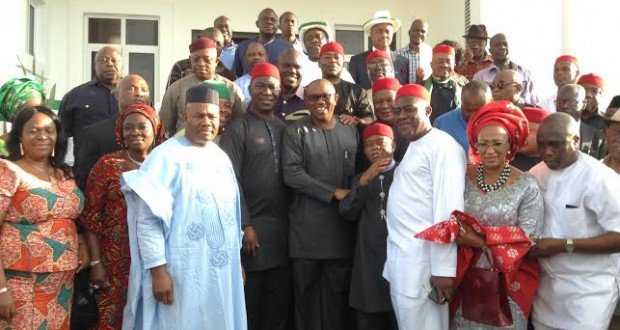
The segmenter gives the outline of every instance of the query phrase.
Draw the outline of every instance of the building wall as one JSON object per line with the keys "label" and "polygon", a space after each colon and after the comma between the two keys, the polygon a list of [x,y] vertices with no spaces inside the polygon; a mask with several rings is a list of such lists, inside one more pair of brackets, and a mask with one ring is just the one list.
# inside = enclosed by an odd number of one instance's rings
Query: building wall
{"label": "building wall", "polygon": [[[50,80],[57,84],[56,98],[61,98],[64,93],[87,79],[89,69],[84,67],[85,14],[142,15],[158,17],[160,38],[158,86],[162,92],[170,69],[175,61],[188,56],[187,51],[192,29],[201,29],[212,25],[213,19],[223,13],[232,19],[234,30],[256,32],[255,22],[258,12],[266,6],[266,2],[239,0],[231,0],[224,2],[188,0],[110,0],[106,1],[84,0],[29,0],[39,3],[37,14],[40,28],[37,32],[36,56]],[[308,2],[296,1],[273,0],[267,3],[278,13],[289,10],[298,14],[300,22],[315,20],[325,20],[332,24],[360,26],[371,17],[376,10],[386,9],[403,21],[403,28],[398,35],[397,46],[408,44],[407,31],[413,19],[424,16],[430,23],[429,43],[435,43],[447,38],[459,36],[463,33],[463,0],[439,0],[431,2],[419,0],[395,1],[381,5],[371,0],[314,0],[311,7]],[[11,52],[24,52],[25,29],[17,29],[17,33],[9,36],[7,51],[1,63],[0,80],[5,80],[17,73],[8,63],[13,63]],[[4,6],[2,25],[11,23],[24,25],[27,0],[9,0],[10,6]],[[159,99],[164,95],[160,92]]]}

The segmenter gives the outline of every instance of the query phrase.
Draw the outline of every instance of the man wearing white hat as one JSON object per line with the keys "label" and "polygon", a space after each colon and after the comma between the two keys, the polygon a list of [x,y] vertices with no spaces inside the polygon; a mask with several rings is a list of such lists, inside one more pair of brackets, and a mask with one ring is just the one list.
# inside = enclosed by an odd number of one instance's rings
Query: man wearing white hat
{"label": "man wearing white hat", "polygon": [[[322,78],[322,72],[318,64],[320,50],[323,45],[330,41],[331,29],[328,23],[323,21],[312,21],[300,25],[298,34],[303,46],[307,58],[303,66],[302,81],[300,86],[304,87],[314,80]],[[346,68],[343,68],[340,77],[343,80],[353,83],[355,83],[354,79]]]}
{"label": "man wearing white hat", "polygon": [[374,50],[378,49],[390,53],[393,59],[395,72],[395,76],[399,81],[403,85],[410,83],[409,78],[409,65],[408,61],[405,57],[390,52],[390,48],[395,32],[400,28],[401,24],[400,19],[392,18],[389,11],[383,10],[375,13],[373,18],[364,24],[364,28],[365,34],[369,36],[372,42],[372,49],[353,56],[350,60],[349,67],[349,71],[356,83],[366,89],[372,89],[372,83],[369,79],[366,64],[368,55]]}

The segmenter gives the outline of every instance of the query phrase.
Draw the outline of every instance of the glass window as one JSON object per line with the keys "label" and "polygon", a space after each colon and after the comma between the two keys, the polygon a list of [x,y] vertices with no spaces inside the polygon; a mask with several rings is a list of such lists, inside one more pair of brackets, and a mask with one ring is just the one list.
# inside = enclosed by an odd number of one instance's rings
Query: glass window
{"label": "glass window", "polygon": [[95,78],[96,77],[95,64],[96,66],[95,56],[96,58],[97,51],[91,51],[91,80]]}
{"label": "glass window", "polygon": [[336,39],[344,48],[346,54],[355,54],[360,53],[364,51],[364,31],[346,30],[336,30]]}
{"label": "glass window", "polygon": [[34,55],[34,48],[35,36],[34,38],[35,30],[35,8],[33,5],[29,5],[29,15],[28,44],[28,54],[33,55]]}
{"label": "glass window", "polygon": [[158,46],[158,21],[154,20],[148,20],[126,19],[126,44],[141,45],[151,45]]}
{"label": "glass window", "polygon": [[88,43],[111,44],[121,44],[121,19],[101,18],[89,18],[88,27]]}
{"label": "glass window", "polygon": [[155,77],[155,57],[153,53],[144,53],[131,52],[129,55],[129,72],[132,74],[137,74],[144,78],[148,85],[152,96],[154,89],[153,89]]}

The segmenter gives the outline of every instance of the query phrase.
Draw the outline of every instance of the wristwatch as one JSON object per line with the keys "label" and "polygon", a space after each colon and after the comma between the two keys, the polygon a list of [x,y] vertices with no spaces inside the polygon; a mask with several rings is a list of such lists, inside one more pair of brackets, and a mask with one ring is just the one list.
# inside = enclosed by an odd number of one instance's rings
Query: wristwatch
{"label": "wristwatch", "polygon": [[569,239],[566,240],[566,245],[565,247],[567,252],[573,252],[574,250],[574,245],[573,240],[569,238]]}

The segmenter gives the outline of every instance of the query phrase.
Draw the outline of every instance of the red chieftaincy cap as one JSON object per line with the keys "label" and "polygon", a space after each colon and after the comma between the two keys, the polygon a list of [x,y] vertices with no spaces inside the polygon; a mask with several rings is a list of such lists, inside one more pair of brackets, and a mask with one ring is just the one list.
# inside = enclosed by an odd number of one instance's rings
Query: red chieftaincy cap
{"label": "red chieftaincy cap", "polygon": [[397,93],[395,99],[395,101],[402,97],[407,96],[413,96],[421,98],[427,101],[430,101],[430,95],[427,89],[422,86],[417,84],[408,84],[403,86],[397,91]]}
{"label": "red chieftaincy cap", "polygon": [[253,80],[258,77],[263,76],[270,76],[280,80],[280,75],[279,71],[277,67],[270,63],[263,63],[256,65],[253,69],[251,73],[251,80]]}
{"label": "red chieftaincy cap", "polygon": [[394,136],[392,128],[390,126],[380,123],[375,123],[366,127],[364,131],[363,137],[363,141],[364,141],[368,138],[375,135],[385,136],[390,138],[394,141]]}
{"label": "red chieftaincy cap", "polygon": [[320,50],[320,56],[327,52],[335,52],[343,55],[345,54],[343,46],[337,42],[332,41],[334,42],[329,42],[322,46]]}
{"label": "red chieftaincy cap", "polygon": [[209,38],[202,38],[202,37],[197,39],[189,45],[190,54],[200,50],[205,49],[216,49],[216,43],[213,39]]}
{"label": "red chieftaincy cap", "polygon": [[383,58],[389,60],[392,64],[393,62],[393,61],[390,55],[386,52],[382,50],[377,50],[379,49],[372,51],[367,57],[366,61],[366,65],[367,65],[371,62],[370,61],[376,58]]}
{"label": "red chieftaincy cap", "polygon": [[562,55],[557,58],[555,62],[556,64],[559,62],[564,61],[571,62],[577,65],[579,65],[577,58],[573,57],[575,56],[567,55]]}
{"label": "red chieftaincy cap", "polygon": [[438,46],[437,44],[433,50],[433,54],[441,53],[455,56],[455,52],[454,48],[448,45],[439,44]]}
{"label": "red chieftaincy cap", "polygon": [[593,73],[588,73],[590,74],[585,74],[580,77],[577,84],[582,85],[586,84],[593,85],[601,89],[604,89],[604,81],[602,77],[597,75]]}
{"label": "red chieftaincy cap", "polygon": [[400,82],[395,78],[391,78],[387,77],[389,78],[380,78],[376,80],[373,84],[372,93],[374,94],[382,90],[390,90],[396,92],[401,88]]}
{"label": "red chieftaincy cap", "polygon": [[523,107],[521,109],[524,114],[529,122],[532,123],[536,123],[540,124],[549,114],[550,113],[546,110],[541,108],[529,107]]}

